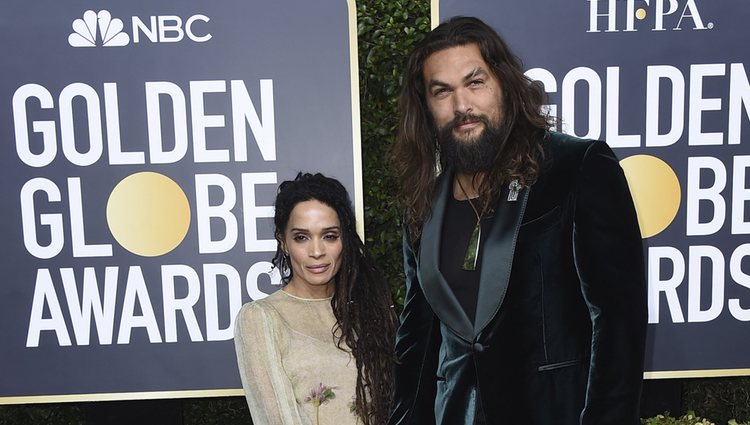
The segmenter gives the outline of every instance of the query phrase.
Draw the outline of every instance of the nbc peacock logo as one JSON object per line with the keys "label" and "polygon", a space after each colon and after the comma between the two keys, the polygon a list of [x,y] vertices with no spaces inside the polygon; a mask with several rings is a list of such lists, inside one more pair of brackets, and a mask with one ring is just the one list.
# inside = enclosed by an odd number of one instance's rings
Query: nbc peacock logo
{"label": "nbc peacock logo", "polygon": [[95,47],[97,46],[114,47],[124,46],[130,44],[130,38],[128,34],[123,32],[124,24],[121,19],[112,17],[109,11],[103,10],[96,12],[89,10],[84,13],[82,18],[75,19],[72,24],[73,32],[69,35],[68,40],[69,44],[73,47]]}
{"label": "nbc peacock logo", "polygon": [[[180,16],[172,14],[144,17],[133,16],[123,19],[113,18],[110,12],[106,10],[99,11],[87,10],[82,17],[74,20],[72,24],[73,31],[68,38],[69,45],[73,47],[116,47],[146,43],[165,43],[169,44],[180,42],[206,43],[213,37],[210,31],[210,17],[200,13],[186,16]],[[125,32],[126,23],[131,34]]]}

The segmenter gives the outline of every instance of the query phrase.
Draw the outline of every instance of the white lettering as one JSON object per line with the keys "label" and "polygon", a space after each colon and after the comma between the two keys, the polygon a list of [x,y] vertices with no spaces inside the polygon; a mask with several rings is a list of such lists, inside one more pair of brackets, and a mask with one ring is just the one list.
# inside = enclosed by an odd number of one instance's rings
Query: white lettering
{"label": "white lettering", "polygon": [[[593,139],[599,139],[601,132],[602,110],[601,112],[602,86],[599,77],[593,69],[584,67],[577,67],[572,70],[564,77],[562,87],[562,128],[565,133],[572,134],[582,138]],[[583,135],[578,135],[575,131],[575,85],[580,81],[584,81],[588,87],[588,132]]]}
{"label": "white lettering", "polygon": [[[199,253],[220,253],[229,251],[236,244],[238,236],[238,225],[237,220],[232,211],[236,204],[236,190],[232,181],[228,177],[218,174],[196,174],[195,178],[196,188],[196,217],[198,236]],[[223,238],[216,240],[212,239],[211,219],[218,219],[224,224],[225,234]],[[211,187],[219,188],[223,197],[220,203],[212,206],[209,201],[209,191]]]}
{"label": "white lettering", "polygon": [[79,294],[73,269],[64,267],[60,271],[77,346],[89,345],[91,331],[90,329],[92,312],[100,345],[112,345],[118,272],[118,267],[106,267],[104,279],[104,305],[102,305],[102,299],[97,282],[94,267],[84,267],[81,301],[79,303]]}
{"label": "white lettering", "polygon": [[[692,323],[710,321],[716,319],[721,313],[723,309],[724,295],[724,272],[725,264],[723,255],[718,248],[710,246],[692,246],[689,248],[688,285],[688,321]],[[701,310],[701,290],[703,280],[702,277],[703,258],[708,259],[711,264],[711,277],[707,280],[710,285],[711,301],[710,306],[705,310]]]}
{"label": "white lettering", "polygon": [[208,23],[210,20],[210,18],[206,16],[201,14],[191,16],[186,22],[185,25],[185,31],[189,39],[190,39],[196,42],[205,42],[211,39],[212,36],[209,32],[202,36],[197,36],[193,31],[193,26],[194,22],[199,20]]}
{"label": "white lettering", "polygon": [[54,159],[57,153],[55,121],[33,121],[32,126],[33,131],[42,134],[42,150],[39,154],[32,152],[28,129],[28,119],[26,103],[29,98],[34,98],[38,100],[42,109],[51,109],[55,106],[50,92],[42,86],[37,84],[25,84],[15,91],[12,99],[16,148],[19,159],[29,166],[36,167],[43,167],[50,164]]}
{"label": "white lettering", "polygon": [[[218,341],[229,340],[233,338],[234,326],[234,320],[242,305],[242,287],[240,274],[236,269],[227,264],[204,264],[203,269],[204,277],[205,299],[206,327],[206,341]],[[223,311],[228,312],[224,319],[228,324],[225,328],[220,328],[218,285],[219,287],[219,275],[225,278],[228,297],[228,304]]]}
{"label": "white lettering", "polygon": [[231,80],[231,90],[233,129],[235,146],[235,161],[247,161],[247,139],[245,122],[249,124],[254,138],[264,161],[276,161],[275,122],[273,92],[273,81],[269,79],[260,80],[260,95],[262,120],[260,119],[243,81]]}
{"label": "white lettering", "polygon": [[225,81],[190,81],[190,87],[192,130],[194,149],[194,159],[196,163],[221,162],[229,162],[229,153],[227,149],[209,150],[206,143],[206,128],[220,128],[225,126],[225,120],[223,115],[205,115],[203,98],[206,93],[223,93],[227,90]]}
{"label": "white lettering", "polygon": [[[558,89],[556,80],[553,74],[549,71],[543,68],[532,68],[525,72],[526,76],[531,79],[541,82],[543,85],[546,93],[556,93]],[[556,104],[550,104],[548,105],[543,105],[541,112],[552,117],[557,117],[558,111]],[[556,122],[552,129],[557,131]]]}
{"label": "white lettering", "polygon": [[[41,331],[49,330],[54,332],[60,346],[72,346],[71,340],[65,324],[64,317],[56,294],[51,275],[48,269],[39,269],[37,272],[36,283],[34,292],[27,336],[26,347],[38,347]],[[45,302],[49,310],[50,314],[50,318],[43,318],[44,308]]]}
{"label": "white lettering", "polygon": [[680,26],[681,26],[682,21],[686,16],[692,19],[694,23],[694,29],[705,29],[705,27],[694,0],[687,0],[687,1],[677,24],[674,29],[677,30],[681,30]]}
{"label": "white lettering", "polygon": [[669,0],[669,8],[665,13],[664,8],[664,0],[656,0],[655,22],[654,31],[664,31],[664,16],[672,14],[676,12],[678,5],[677,0]]}
{"label": "white lettering", "polygon": [[255,186],[261,184],[271,184],[275,185],[277,182],[277,177],[275,172],[270,172],[266,173],[242,173],[242,193],[243,199],[245,248],[246,252],[272,252],[276,250],[277,241],[273,238],[267,239],[259,239],[257,228],[257,218],[273,218],[274,214],[274,210],[273,206],[257,206],[255,194]]}
{"label": "white lettering", "polygon": [[598,13],[597,7],[600,1],[601,0],[588,0],[590,8],[589,15],[590,13],[590,26],[588,32],[599,32],[597,24],[597,19],[600,17],[607,17],[608,28],[605,32],[617,32],[616,25],[616,0],[607,0],[608,11],[604,13]]}
{"label": "white lettering", "polygon": [[99,244],[87,245],[85,240],[84,222],[80,178],[71,176],[68,180],[68,190],[70,214],[71,237],[73,252],[73,256],[77,258],[82,257],[108,257],[112,256],[112,244]]}
{"label": "white lettering", "polygon": [[688,124],[689,133],[688,144],[692,146],[715,145],[721,145],[723,140],[723,134],[720,132],[702,132],[702,117],[704,111],[717,111],[721,110],[721,98],[703,98],[703,78],[713,76],[721,76],[725,75],[725,64],[695,64],[690,66],[690,81],[689,126]]}
{"label": "white lettering", "polygon": [[[200,279],[195,271],[190,267],[186,265],[163,265],[161,269],[162,271],[162,280],[165,336],[165,342],[177,342],[177,310],[181,311],[183,317],[189,333],[192,342],[199,342],[204,340],[194,312],[193,308],[197,303],[200,297]],[[182,298],[177,298],[176,293],[176,277],[181,277],[186,283],[186,295]]]}
{"label": "white lettering", "polygon": [[59,188],[51,181],[45,178],[38,177],[30,180],[23,185],[20,194],[20,201],[23,239],[26,250],[32,255],[41,259],[53,258],[60,253],[64,245],[63,220],[62,213],[44,213],[39,215],[39,225],[49,227],[50,243],[43,246],[39,241],[36,225],[36,204],[34,199],[37,192],[45,192],[48,202],[61,202],[61,194]]}
{"label": "white lettering", "polygon": [[620,116],[619,103],[619,67],[607,67],[606,112],[606,139],[608,144],[612,147],[639,147],[641,142],[641,135],[621,135],[619,132],[619,120]]}
{"label": "white lettering", "polygon": [[[673,323],[684,323],[684,318],[677,293],[677,288],[683,281],[685,274],[685,261],[682,255],[676,248],[670,247],[649,247],[648,254],[648,323],[654,324],[659,323],[660,301],[659,293],[664,293],[671,318]],[[671,276],[663,281],[661,278],[661,271],[662,259],[671,263],[673,272]]]}
{"label": "white lettering", "polygon": [[[128,277],[124,299],[117,344],[129,344],[132,329],[141,327],[146,329],[150,343],[161,343],[162,339],[159,330],[141,268],[138,266],[131,266],[128,273]],[[136,315],[136,301],[140,307],[141,315]]]}
{"label": "white lettering", "polygon": [[734,156],[733,165],[732,198],[731,231],[732,234],[750,234],[750,222],[745,220],[745,215],[747,203],[750,199],[750,188],[746,187],[747,175],[747,170],[750,166],[750,155]]}
{"label": "white lettering", "polygon": [[[146,96],[146,110],[148,129],[149,153],[149,159],[152,164],[162,164],[175,163],[184,157],[187,152],[188,144],[186,101],[183,92],[176,84],[169,82],[147,82],[145,86]],[[171,150],[165,152],[161,129],[162,122],[160,108],[160,95],[165,95],[171,100],[174,123],[175,147]]]}
{"label": "white lettering", "polygon": [[[720,230],[724,223],[726,215],[726,203],[721,194],[727,184],[727,175],[725,167],[719,159],[711,157],[689,157],[688,162],[688,167],[686,213],[686,235],[690,236],[714,234]],[[713,217],[707,222],[700,222],[701,201],[708,201],[713,207]],[[701,170],[709,170],[713,172],[714,181],[712,186],[701,188]]]}
{"label": "white lettering", "polygon": [[258,281],[262,275],[268,276],[272,285],[281,285],[281,278],[277,269],[269,262],[259,262],[252,265],[246,275],[246,290],[249,296],[254,300],[265,298],[268,294],[259,290]]}
{"label": "white lettering", "polygon": [[109,164],[114,165],[137,164],[145,164],[145,156],[143,152],[123,152],[121,144],[119,115],[118,96],[116,83],[104,83],[105,118],[107,129],[107,141],[109,160]]}
{"label": "white lettering", "polygon": [[[93,88],[83,83],[74,83],[67,86],[61,91],[59,99],[60,117],[60,133],[62,149],[65,156],[72,164],[80,166],[88,166],[94,164],[103,154],[103,137],[99,96]],[[84,100],[87,113],[89,149],[85,152],[79,152],[77,146],[74,126],[73,107],[73,101],[77,96]]]}
{"label": "white lettering", "polygon": [[[652,147],[669,146],[677,142],[682,135],[684,127],[685,83],[683,76],[678,69],[672,66],[648,66],[647,71],[647,93],[646,116],[646,146]],[[659,123],[663,121],[659,115],[660,83],[662,79],[667,79],[671,85],[671,112],[670,117],[671,127],[667,133],[659,134]]]}
{"label": "white lettering", "polygon": [[[166,16],[158,16],[159,30],[159,42],[177,42],[183,39],[184,35],[184,31],[182,29],[182,20],[179,16],[171,15]],[[169,36],[170,33],[174,33],[176,35]]]}
{"label": "white lettering", "polygon": [[154,43],[158,42],[158,29],[155,15],[150,17],[150,25],[148,26],[138,17],[134,16],[132,19],[132,23],[133,43],[135,44],[140,42],[140,33],[142,32],[150,41]]}
{"label": "white lettering", "polygon": [[[750,255],[750,244],[743,244],[735,249],[730,259],[730,275],[735,282],[745,288],[750,289],[750,275],[742,271],[742,260]],[[738,298],[732,298],[728,300],[728,308],[733,317],[741,321],[750,321],[750,308],[743,309]]]}
{"label": "white lettering", "polygon": [[728,144],[740,144],[741,140],[741,130],[742,126],[741,119],[741,113],[744,106],[746,118],[750,119],[750,85],[743,63],[734,63],[730,65],[730,75],[728,123]]}

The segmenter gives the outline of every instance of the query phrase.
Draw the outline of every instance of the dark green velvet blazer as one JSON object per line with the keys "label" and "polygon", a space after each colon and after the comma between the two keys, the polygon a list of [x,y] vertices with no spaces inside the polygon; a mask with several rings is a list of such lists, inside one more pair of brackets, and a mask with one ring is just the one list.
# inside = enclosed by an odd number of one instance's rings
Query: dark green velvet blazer
{"label": "dark green velvet blazer", "polygon": [[452,195],[452,174],[449,170],[438,180],[431,217],[425,222],[420,240],[413,246],[404,242],[406,293],[396,345],[397,356],[395,403],[390,423],[401,425],[468,425],[477,422],[477,404],[481,402],[487,424],[559,425],[638,425],[647,318],[647,300],[642,241],[630,192],[616,156],[604,142],[579,139],[551,132],[544,140],[546,162],[535,184],[522,190],[517,201],[508,201],[508,188],[499,198],[492,224],[482,247],[479,296],[474,326],[465,314],[438,268],[442,221],[447,197]]}

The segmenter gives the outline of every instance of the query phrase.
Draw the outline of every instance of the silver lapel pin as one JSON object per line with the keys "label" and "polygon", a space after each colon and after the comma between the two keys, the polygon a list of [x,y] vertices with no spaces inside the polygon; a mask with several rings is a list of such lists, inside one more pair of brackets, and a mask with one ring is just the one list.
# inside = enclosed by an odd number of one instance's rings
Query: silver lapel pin
{"label": "silver lapel pin", "polygon": [[513,179],[509,184],[508,189],[509,187],[509,192],[507,200],[512,202],[513,201],[517,201],[520,190],[524,187],[519,183],[518,179]]}

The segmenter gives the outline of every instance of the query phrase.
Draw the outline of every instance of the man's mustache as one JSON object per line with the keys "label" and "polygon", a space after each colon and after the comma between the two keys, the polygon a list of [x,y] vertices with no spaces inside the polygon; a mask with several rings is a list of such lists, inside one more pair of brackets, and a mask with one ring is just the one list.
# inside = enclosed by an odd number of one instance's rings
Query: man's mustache
{"label": "man's mustache", "polygon": [[483,123],[487,127],[490,125],[489,120],[485,115],[480,115],[469,113],[463,113],[461,114],[457,114],[452,121],[448,124],[449,128],[453,129],[468,122],[478,121]]}

